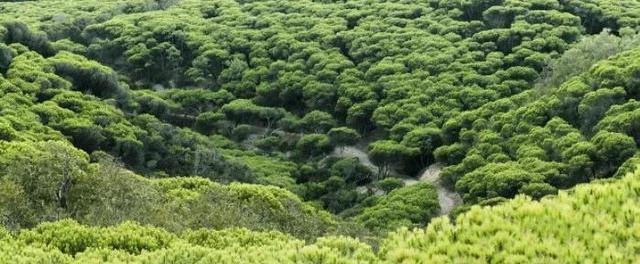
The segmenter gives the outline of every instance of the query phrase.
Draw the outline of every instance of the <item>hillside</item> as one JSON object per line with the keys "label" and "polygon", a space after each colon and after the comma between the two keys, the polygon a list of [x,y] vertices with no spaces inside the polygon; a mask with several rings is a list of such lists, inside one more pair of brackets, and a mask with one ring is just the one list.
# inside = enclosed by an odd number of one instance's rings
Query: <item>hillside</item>
{"label": "hillside", "polygon": [[640,4],[637,0],[467,0],[346,1],[318,0],[110,0],[0,1],[0,228],[0,262],[93,263],[106,262],[175,263],[211,262],[382,263],[555,263],[633,263],[637,261],[638,168],[640,164]]}
{"label": "hillside", "polygon": [[256,263],[504,263],[634,263],[639,260],[640,239],[639,226],[640,209],[637,204],[640,199],[640,171],[618,180],[581,185],[568,192],[562,191],[556,197],[546,198],[538,202],[524,195],[494,207],[475,207],[452,223],[445,217],[435,218],[427,229],[398,230],[382,241],[382,247],[378,253],[373,252],[370,246],[348,237],[324,237],[311,244],[307,244],[288,235],[276,232],[254,232],[244,229],[227,229],[223,231],[199,230],[175,235],[161,229],[128,222],[117,226],[101,228],[84,226],[72,221],[65,221],[43,224],[14,236],[0,230],[0,260],[9,263]]}

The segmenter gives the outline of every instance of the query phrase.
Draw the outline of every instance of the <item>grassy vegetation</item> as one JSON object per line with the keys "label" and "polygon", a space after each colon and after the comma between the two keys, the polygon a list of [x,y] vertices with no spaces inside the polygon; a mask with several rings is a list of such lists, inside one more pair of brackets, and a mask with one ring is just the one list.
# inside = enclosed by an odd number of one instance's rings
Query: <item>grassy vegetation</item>
{"label": "grassy vegetation", "polygon": [[[637,249],[636,206],[624,201],[636,199],[637,176],[623,176],[635,171],[640,158],[640,36],[640,5],[634,0],[483,0],[461,1],[435,0],[380,1],[191,0],[81,1],[44,0],[38,1],[0,1],[0,225],[0,253],[0,262],[140,262],[147,263],[240,262],[355,263],[429,261],[459,263],[601,262],[632,263]],[[446,218],[436,218],[443,186],[463,197],[464,203]],[[418,173],[431,165],[443,165],[438,184],[416,182]],[[368,157],[366,161],[343,154],[346,147]]]}

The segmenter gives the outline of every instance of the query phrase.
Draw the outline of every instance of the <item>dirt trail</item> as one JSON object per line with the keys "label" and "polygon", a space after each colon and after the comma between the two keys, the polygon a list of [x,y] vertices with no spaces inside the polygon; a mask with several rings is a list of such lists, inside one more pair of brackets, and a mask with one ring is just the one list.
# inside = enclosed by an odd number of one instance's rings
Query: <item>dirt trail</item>
{"label": "dirt trail", "polygon": [[[404,178],[402,179],[406,186],[416,184],[419,182],[428,182],[432,184],[436,187],[439,201],[440,208],[439,215],[446,215],[448,214],[459,205],[462,204],[462,200],[459,194],[456,193],[449,190],[442,185],[439,180],[440,173],[442,169],[442,164],[436,163],[428,167],[420,173],[418,179],[412,178]],[[345,148],[341,151],[337,148],[332,154],[336,156],[345,157],[357,157],[362,164],[370,168],[374,171],[378,171],[378,167],[370,161],[366,152],[356,147],[343,147]],[[362,190],[366,190],[364,187]]]}
{"label": "dirt trail", "polygon": [[[409,177],[405,177],[401,179],[407,186],[415,184],[419,182],[428,182],[432,184],[436,187],[439,201],[440,209],[439,215],[444,215],[448,214],[459,205],[461,205],[463,201],[459,194],[449,190],[442,185],[439,180],[440,173],[443,167],[442,164],[437,163],[431,165],[423,170],[417,178]],[[346,146],[341,149],[339,148],[335,148],[331,155],[339,157],[344,157],[348,158],[355,157],[359,159],[360,163],[368,167],[374,172],[378,172],[378,167],[372,163],[367,154],[364,150],[373,139],[371,138],[361,142],[356,146]],[[267,129],[263,129],[256,133],[249,136],[249,137],[244,143],[250,146],[250,142],[258,138],[266,133]],[[284,136],[290,136],[295,134],[284,132],[285,131],[274,130],[273,133],[279,133]],[[358,192],[366,192],[367,188],[363,186],[357,188]],[[375,192],[381,194],[381,190],[375,190]]]}
{"label": "dirt trail", "polygon": [[437,163],[431,165],[427,168],[421,173],[419,178],[421,182],[430,182],[436,187],[440,206],[441,207],[439,215],[447,215],[454,209],[463,202],[461,197],[458,193],[451,191],[442,185],[440,181],[440,173],[444,165]]}

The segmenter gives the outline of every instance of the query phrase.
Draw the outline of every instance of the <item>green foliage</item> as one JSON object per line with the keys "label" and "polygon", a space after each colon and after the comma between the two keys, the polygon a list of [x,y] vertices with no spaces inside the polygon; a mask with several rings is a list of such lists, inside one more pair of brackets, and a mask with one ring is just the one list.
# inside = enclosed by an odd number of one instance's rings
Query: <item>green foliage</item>
{"label": "green foliage", "polygon": [[550,62],[540,78],[536,84],[538,89],[548,90],[559,86],[566,81],[577,75],[586,71],[596,63],[611,56],[633,48],[638,45],[640,38],[637,34],[629,35],[624,35],[620,37],[611,34],[609,30],[604,30],[599,34],[585,37],[578,42],[575,46],[568,50],[559,58]]}
{"label": "green foliage", "polygon": [[[33,229],[21,231],[15,238],[2,231],[0,261],[27,263],[39,262],[74,263],[124,262],[132,263],[161,262],[170,259],[176,263],[192,263],[200,261],[215,261],[219,263],[395,263],[403,261],[465,262],[484,263],[490,260],[535,262],[540,260],[552,262],[611,261],[618,263],[634,263],[638,234],[620,231],[633,229],[640,213],[636,204],[639,174],[635,173],[613,182],[582,185],[569,192],[562,191],[558,196],[535,202],[523,196],[493,207],[474,206],[471,210],[458,216],[454,225],[447,217],[436,218],[426,229],[399,229],[381,242],[381,248],[377,254],[367,245],[355,239],[344,237],[324,237],[311,244],[277,232],[255,232],[244,229],[206,230],[188,231],[178,237],[160,229],[128,222],[114,227],[88,227],[69,220],[43,224]],[[429,185],[414,185],[417,190]],[[566,232],[566,226],[572,227],[573,232]],[[569,242],[573,247],[564,247]]]}
{"label": "green foliage", "polygon": [[46,35],[40,32],[36,33],[31,31],[26,24],[19,22],[12,21],[14,22],[3,22],[1,26],[5,28],[4,39],[3,37],[5,43],[20,43],[28,47],[32,50],[36,51],[46,57],[53,56],[56,52],[48,40]]}
{"label": "green foliage", "polygon": [[384,177],[388,175],[391,166],[396,165],[403,162],[406,162],[413,157],[417,156],[418,152],[418,148],[412,147],[407,147],[393,141],[387,140],[389,141],[376,141],[369,145],[369,156],[373,162],[380,168],[378,174],[379,177]]}
{"label": "green foliage", "polygon": [[394,190],[402,187],[406,184],[400,179],[391,177],[390,178],[386,178],[375,183],[375,186],[380,189],[386,193],[388,193]]}
{"label": "green foliage", "polygon": [[113,97],[119,100],[124,101],[127,92],[122,88],[118,82],[116,73],[107,67],[93,61],[89,61],[83,57],[66,52],[59,52],[56,56],[49,59],[53,66],[56,74],[64,77],[71,78],[76,85],[83,85],[77,89],[93,94],[103,98]]}
{"label": "green foliage", "polygon": [[[566,243],[536,241],[535,231],[546,232],[553,228],[512,231],[523,217],[482,212],[501,209],[474,209],[460,216],[470,222],[451,227],[439,220],[428,227],[428,240],[454,233],[454,239],[426,243],[412,239],[423,231],[414,231],[395,253],[374,255],[368,246],[347,237],[329,237],[305,244],[325,234],[355,234],[374,242],[362,228],[385,232],[399,226],[425,226],[449,193],[443,185],[459,193],[465,200],[456,215],[476,204],[506,208],[518,203],[522,208],[507,209],[540,217],[554,210],[526,211],[539,203],[505,200],[525,194],[544,203],[560,190],[600,178],[619,177],[635,169],[640,141],[640,51],[637,47],[640,6],[636,1],[575,0],[371,1],[258,1],[144,0],[78,1],[46,0],[38,1],[1,1],[0,13],[0,223],[19,235],[11,238],[0,231],[0,253],[0,263],[186,262],[239,263],[354,263],[430,261],[443,262],[532,262],[533,255],[546,262],[590,261],[623,263],[635,251],[617,248],[631,239],[632,224],[593,237],[580,233],[570,247],[589,250],[589,255],[561,251]],[[410,177],[436,161],[445,165],[437,182],[427,175],[420,180],[436,182],[405,186],[400,178],[384,178],[392,174]],[[579,197],[578,208],[599,198]],[[497,226],[476,228],[477,218]],[[472,230],[468,238],[452,230]],[[346,217],[338,221],[323,209]],[[556,231],[538,237],[564,237]],[[598,257],[608,243],[607,259]],[[627,236],[619,242],[607,240],[613,236]],[[160,228],[186,235],[173,236]],[[583,240],[596,245],[580,247]],[[625,213],[636,209],[624,204]],[[73,220],[41,224],[68,218]]]}
{"label": "green foliage", "polygon": [[447,162],[451,165],[443,170],[442,176],[447,184],[455,185],[457,191],[461,192],[466,202],[474,203],[495,197],[512,197],[518,193],[525,193],[537,198],[561,188],[565,188],[593,179],[613,176],[621,165],[637,152],[636,102],[630,92],[634,92],[636,69],[635,61],[638,56],[638,49],[633,49],[598,63],[588,71],[567,81],[552,93],[538,98],[541,94],[528,92],[509,100],[508,104],[497,101],[462,115],[445,125],[447,131],[457,133],[457,139],[433,152],[438,160]]}
{"label": "green foliage", "polygon": [[175,237],[175,236],[161,229],[148,226],[140,226],[139,224],[128,222],[112,227],[101,228],[80,226],[77,222],[68,220],[51,223],[43,223],[32,229],[21,233],[18,238],[26,243],[47,245],[57,249],[66,254],[73,255],[91,248],[105,248],[115,250],[121,250],[133,254],[138,254],[142,251],[154,251],[168,246]]}
{"label": "green foliage", "polygon": [[284,110],[277,108],[261,107],[246,99],[237,99],[223,106],[221,110],[229,120],[231,120],[237,123],[250,124],[261,124],[270,129],[280,118],[284,117]]}
{"label": "green foliage", "polygon": [[442,144],[442,140],[441,131],[437,128],[428,127],[426,128],[421,128],[415,129],[407,133],[402,140],[402,144],[408,147],[417,148],[422,155],[421,156],[423,163],[425,162],[425,158],[430,158],[432,152]]}
{"label": "green foliage", "polygon": [[[11,65],[4,66],[11,83],[45,101],[59,94],[48,87],[79,90],[98,96],[99,101],[114,97],[121,113],[99,114],[88,111],[88,105],[57,97],[57,104],[77,113],[47,124],[71,139],[74,144],[89,152],[101,150],[122,158],[126,165],[143,174],[198,175],[222,181],[277,182],[257,176],[249,154],[244,158],[222,156],[208,150],[222,145],[235,151],[240,147],[222,139],[214,143],[186,129],[191,128],[203,134],[245,139],[250,124],[271,130],[278,126],[290,132],[324,133],[345,124],[366,135],[376,128],[383,140],[369,145],[370,155],[385,176],[393,169],[401,173],[415,173],[434,159],[454,166],[443,173],[451,184],[484,164],[463,165],[466,156],[477,155],[489,163],[531,158],[568,165],[547,181],[554,187],[567,187],[613,170],[600,168],[593,153],[562,155],[571,146],[523,143],[512,132],[527,133],[530,125],[542,125],[556,115],[581,129],[587,139],[599,132],[591,129],[605,116],[608,108],[636,94],[634,80],[608,80],[602,87],[610,90],[592,91],[573,107],[569,97],[529,104],[531,110],[492,119],[491,114],[519,107],[533,95],[526,93],[541,73],[543,86],[552,89],[584,71],[602,59],[633,47],[637,43],[634,30],[640,23],[632,11],[636,6],[626,1],[611,3],[604,1],[512,1],[430,2],[410,1],[406,3],[356,1],[351,3],[284,3],[280,1],[236,3],[228,0],[212,7],[200,1],[142,1],[80,1],[56,5],[54,0],[23,3],[24,13],[18,4],[6,4],[2,40],[12,44]],[[329,145],[343,146],[357,142],[354,131],[336,130],[330,133],[331,145],[316,135],[301,139],[293,161],[300,161],[329,152]],[[283,148],[268,147],[277,141],[273,138],[259,142],[264,154],[287,157],[287,138],[279,141]],[[522,117],[529,125],[506,126],[507,120]],[[14,139],[19,133],[5,125],[3,138]],[[120,76],[105,67],[73,53],[79,53],[113,68]],[[621,71],[600,70],[601,76],[624,75]],[[29,72],[42,72],[37,81],[23,73],[30,66]],[[29,49],[41,54],[46,63],[33,55],[25,55]],[[485,128],[496,133],[480,136]],[[502,146],[495,134],[507,140]],[[132,92],[127,86],[145,90]],[[51,118],[48,110],[39,115]]]}
{"label": "green foliage", "polygon": [[365,208],[361,215],[357,216],[356,220],[368,227],[375,230],[391,230],[403,226],[421,226],[429,222],[432,217],[434,217],[439,210],[438,200],[438,196],[434,187],[427,183],[420,183],[394,190],[385,196],[381,197],[372,207]]}
{"label": "green foliage", "polygon": [[609,175],[613,173],[615,169],[625,161],[630,158],[635,154],[637,147],[636,142],[630,137],[626,135],[618,133],[613,133],[605,131],[601,131],[591,139],[592,140],[597,150],[597,160],[602,163],[600,167],[602,171],[600,175]]}
{"label": "green foliage", "polygon": [[327,134],[334,145],[341,147],[357,144],[356,143],[360,140],[361,136],[353,129],[346,127],[339,127],[337,128],[332,128]]}
{"label": "green foliage", "polygon": [[347,182],[352,182],[361,183],[369,181],[373,177],[373,173],[370,168],[366,166],[361,164],[358,158],[350,158],[346,159],[343,159],[334,163],[331,167],[331,174],[340,176]]}
{"label": "green foliage", "polygon": [[201,229],[193,231],[188,231],[181,235],[181,238],[192,244],[206,247],[214,249],[224,249],[234,247],[263,247],[278,246],[282,243],[299,243],[296,239],[288,235],[276,231],[262,232],[256,232],[245,229],[239,228],[237,229],[211,230],[205,229]]}
{"label": "green foliage", "polygon": [[308,113],[301,119],[298,124],[303,131],[313,133],[326,133],[335,126],[335,122],[333,118],[330,114],[316,110]]}
{"label": "green foliage", "polygon": [[532,188],[537,188],[539,184],[543,184],[546,177],[552,176],[558,172],[557,168],[554,168],[554,164],[548,164],[543,162],[532,160],[523,160],[522,164],[508,163],[492,163],[487,165],[467,174],[457,182],[456,189],[466,194],[463,199],[469,201],[478,201],[479,198],[485,198],[504,197],[511,198],[520,193],[533,192]]}
{"label": "green foliage", "polygon": [[[404,261],[426,261],[450,263],[462,262],[475,263],[485,263],[489,261],[508,262],[572,262],[597,261],[623,263],[633,263],[636,257],[634,252],[638,249],[637,235],[630,231],[638,222],[638,207],[632,203],[637,196],[638,181],[640,174],[636,173],[619,181],[581,185],[568,192],[562,191],[558,196],[536,202],[523,196],[494,207],[484,207],[474,206],[469,212],[459,215],[453,224],[447,217],[434,220],[426,229],[413,231],[399,230],[384,241],[379,254],[389,263]],[[567,233],[567,226],[573,231]],[[567,247],[567,242],[573,246]]]}
{"label": "green foliage", "polygon": [[[37,143],[4,142],[0,159],[0,168],[4,173],[0,180],[3,184],[0,199],[0,219],[3,225],[16,230],[35,226],[40,222],[71,218],[85,224],[106,226],[132,220],[177,231],[189,228],[214,227],[221,228],[234,226],[260,230],[276,229],[304,238],[316,237],[328,231],[335,223],[329,214],[305,204],[295,195],[281,188],[256,185],[233,184],[228,186],[217,184],[205,179],[174,178],[159,180],[150,180],[127,171],[109,157],[102,157],[99,164],[89,164],[87,155],[66,143],[54,141]],[[226,214],[212,213],[222,211]]]}
{"label": "green foliage", "polygon": [[3,43],[0,43],[0,72],[6,72],[6,69],[7,71],[9,65],[10,65],[13,58],[13,51],[7,46]]}
{"label": "green foliage", "polygon": [[309,134],[302,137],[296,144],[296,148],[301,155],[308,156],[315,156],[324,154],[328,153],[333,149],[333,145],[330,140],[328,136],[321,134]]}
{"label": "green foliage", "polygon": [[[66,143],[55,141],[37,143],[2,142],[2,153],[0,153],[0,168],[5,172],[1,178],[6,184],[7,192],[3,195],[6,202],[1,207],[3,212],[10,217],[4,221],[9,221],[12,227],[32,226],[42,221],[54,220],[66,217],[70,208],[75,206],[71,194],[74,183],[85,176],[88,164],[88,156]],[[13,203],[16,207],[10,207]]]}

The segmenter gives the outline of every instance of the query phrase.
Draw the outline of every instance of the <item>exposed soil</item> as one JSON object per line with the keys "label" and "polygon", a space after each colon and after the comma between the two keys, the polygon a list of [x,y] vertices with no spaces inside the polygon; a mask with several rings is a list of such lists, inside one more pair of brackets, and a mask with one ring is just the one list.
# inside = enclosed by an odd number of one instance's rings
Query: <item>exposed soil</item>
{"label": "exposed soil", "polygon": [[[435,163],[424,169],[417,178],[404,178],[402,179],[406,186],[416,184],[419,182],[428,182],[432,184],[436,187],[439,201],[440,208],[439,215],[447,215],[449,213],[463,202],[461,197],[458,193],[451,191],[442,185],[439,180],[440,175],[443,165],[438,163]],[[378,167],[370,161],[366,152],[356,147],[344,147],[341,151],[338,147],[332,154],[336,156],[345,157],[357,157],[362,164],[370,168],[374,171],[378,171]],[[367,191],[367,188],[360,188],[359,191]]]}

